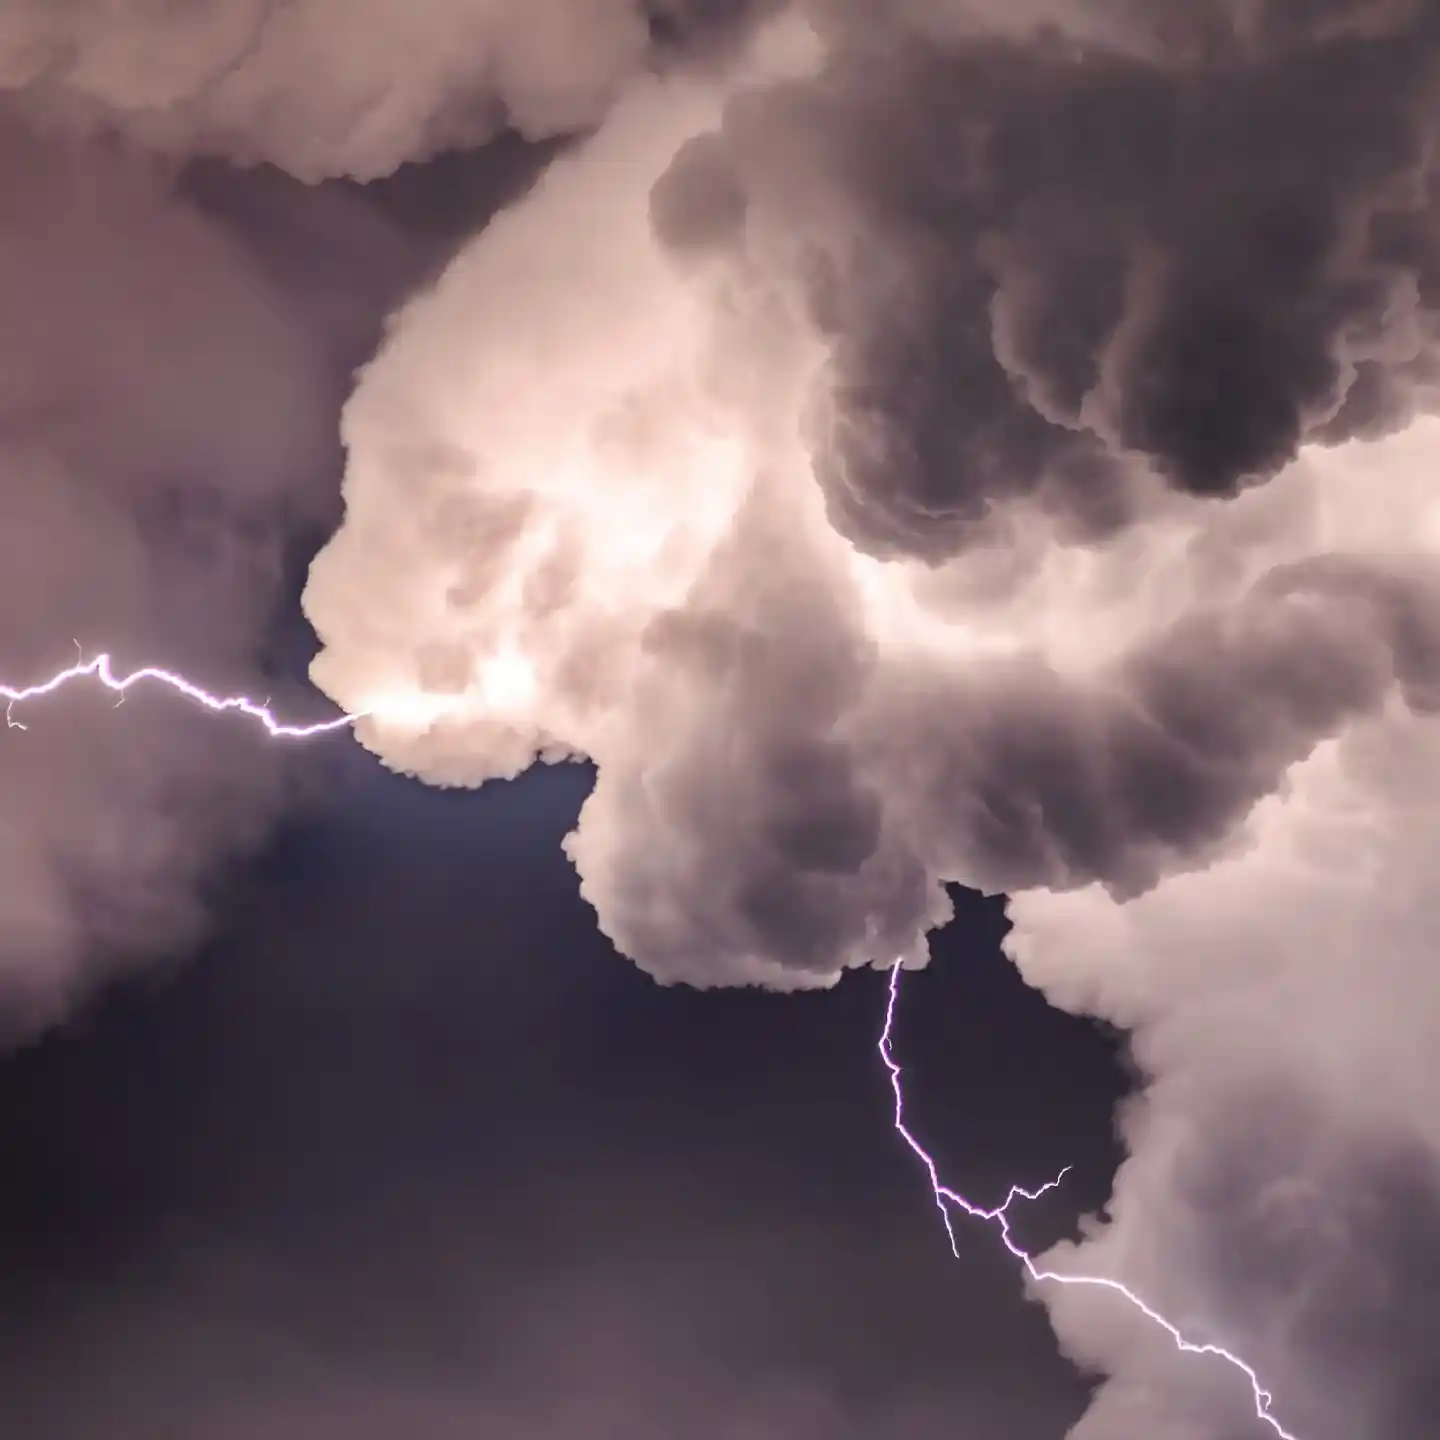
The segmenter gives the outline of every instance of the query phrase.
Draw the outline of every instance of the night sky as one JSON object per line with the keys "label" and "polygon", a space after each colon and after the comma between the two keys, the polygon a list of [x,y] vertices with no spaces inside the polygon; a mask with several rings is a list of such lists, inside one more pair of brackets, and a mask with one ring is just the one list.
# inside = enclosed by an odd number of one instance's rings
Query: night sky
{"label": "night sky", "polygon": [[[966,1227],[964,1262],[951,1261],[921,1178],[889,1129],[888,1093],[874,1049],[884,977],[868,972],[814,997],[659,988],[608,947],[558,847],[590,783],[583,767],[547,768],[476,794],[437,793],[385,773],[342,740],[324,740],[296,764],[325,771],[327,795],[285,831],[223,903],[223,930],[196,960],[125,985],[0,1070],[4,1307],[0,1408],[25,1440],[447,1436],[451,1435],[817,1437],[1058,1436],[1080,1414],[1084,1393],[991,1234]],[[1109,1193],[1112,1106],[1125,1085],[1112,1044],[1093,1027],[1049,1009],[999,954],[1003,906],[962,895],[959,919],[937,939],[935,966],[907,980],[899,1036],[919,1122],[956,1180],[984,1198],[1075,1163],[1074,1183],[1034,1212],[1033,1241],[1049,1241]]]}
{"label": "night sky", "polygon": [[[64,0],[0,0],[0,708],[0,935],[0,1440],[1434,1440],[1440,1290],[1440,506],[1440,0]],[[957,1217],[955,1258],[923,1169],[897,1132],[879,1041],[892,958],[906,964],[895,1033],[912,1124],[953,1186],[984,1206],[1069,1173],[1015,1219],[1015,1238],[1062,1279],[1035,1295],[994,1227]],[[155,666],[333,732],[293,743],[148,684],[117,699],[73,669]]]}

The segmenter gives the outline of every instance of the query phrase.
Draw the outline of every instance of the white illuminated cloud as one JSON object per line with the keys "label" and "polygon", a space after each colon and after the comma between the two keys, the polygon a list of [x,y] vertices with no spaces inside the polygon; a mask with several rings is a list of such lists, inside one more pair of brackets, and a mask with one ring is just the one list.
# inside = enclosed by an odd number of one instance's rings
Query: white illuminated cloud
{"label": "white illuminated cloud", "polygon": [[[341,706],[367,712],[358,736],[389,765],[433,783],[473,785],[567,753],[594,760],[598,779],[567,848],[606,934],[660,981],[800,989],[831,985],[851,966],[924,963],[926,933],[950,917],[946,882],[1011,892],[1016,964],[1057,1003],[1125,1026],[1150,1086],[1123,1118],[1129,1150],[1109,1222],[1049,1258],[1132,1282],[1186,1329],[1253,1354],[1293,1428],[1314,1440],[1357,1434],[1385,1408],[1313,1338],[1353,1296],[1367,1249],[1363,1186],[1329,1231],[1315,1198],[1411,1151],[1432,1167],[1440,1145],[1429,1103],[1440,1003],[1429,979],[1440,780],[1430,718],[1440,700],[1440,521],[1431,478],[1440,424],[1424,419],[1391,438],[1303,448],[1281,474],[1225,500],[1195,498],[1134,462],[1122,524],[1078,537],[1042,490],[1003,494],[948,559],[875,559],[843,536],[817,476],[816,444],[836,406],[836,341],[804,303],[815,259],[761,206],[737,209],[729,247],[664,247],[651,229],[651,191],[688,141],[712,132],[734,78],[644,83],[400,315],[345,411],[347,519],[315,564],[304,603],[324,645],[313,675]],[[1088,1440],[1229,1440],[1249,1398],[1092,1295],[1045,1294],[1068,1352],[1111,1376],[1076,1434]],[[854,219],[813,174],[794,171],[827,236]],[[1332,1241],[1346,1252],[1303,1278],[1295,1260]]]}

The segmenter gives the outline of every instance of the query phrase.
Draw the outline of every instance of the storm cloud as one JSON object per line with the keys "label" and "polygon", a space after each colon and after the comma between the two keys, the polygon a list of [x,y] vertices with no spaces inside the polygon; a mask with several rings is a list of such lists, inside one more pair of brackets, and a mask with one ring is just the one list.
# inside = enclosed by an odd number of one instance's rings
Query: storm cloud
{"label": "storm cloud", "polygon": [[[1440,675],[1440,523],[1429,478],[1435,451],[1440,10],[1422,0],[1189,0],[1185,3],[520,0],[219,0],[185,6],[30,2],[0,15],[0,431],[5,677],[45,673],[82,646],[179,666],[217,690],[264,690],[288,554],[336,519],[337,431],[344,444],[343,520],[311,569],[304,607],[323,644],[312,675],[386,764],[432,784],[469,786],[579,756],[598,777],[567,849],[606,935],[663,983],[829,987],[851,966],[922,965],[955,883],[1011,895],[1013,960],[1056,1003],[1126,1029],[1145,1089],[1121,1118],[1129,1154],[1108,1215],[1050,1261],[1124,1275],[1204,1338],[1245,1344],[1304,1440],[1414,1435],[1428,1367],[1400,1242],[1432,1234],[1435,1196],[1433,889]],[[0,992],[8,1035],[52,1021],[99,975],[192,942],[221,862],[253,847],[286,798],[281,755],[235,727],[163,701],[74,696],[7,738],[0,764]],[[1077,1436],[1230,1440],[1253,1426],[1232,1375],[1187,1361],[1104,1299],[1044,1292],[1066,1352],[1107,1378]],[[531,148],[498,216],[477,204],[460,250],[399,231],[372,190],[410,162],[492,143]]]}
{"label": "storm cloud", "polygon": [[509,127],[533,140],[583,130],[601,119],[626,82],[652,64],[707,50],[763,6],[750,0],[286,0],[206,0],[178,6],[135,0],[81,0],[56,6],[47,0],[19,0],[0,15],[0,84],[38,124],[79,134],[119,133],[148,151],[183,156],[211,153],[244,164],[269,162],[308,182],[342,175],[365,181],[391,175],[401,164],[488,140]]}
{"label": "storm cloud", "polygon": [[[219,692],[273,695],[278,707],[314,718],[326,713],[284,677],[276,644],[298,557],[336,520],[337,416],[353,370],[379,343],[384,316],[544,160],[516,129],[547,137],[597,121],[623,75],[652,63],[688,64],[717,50],[749,6],[670,6],[667,26],[626,3],[285,6],[236,0],[175,7],[138,3],[12,4],[0,16],[0,503],[5,507],[4,679],[18,685],[106,649],[120,666],[165,663]],[[8,1041],[49,1025],[117,967],[186,949],[206,924],[224,861],[252,850],[304,772],[237,726],[137,693],[114,715],[112,698],[68,694],[46,706],[45,725],[7,730],[0,823],[8,862],[0,907],[0,1037]],[[456,141],[500,139],[449,175],[450,212],[419,228],[388,217],[418,208],[402,164]],[[315,183],[331,176],[384,182],[374,187]]]}
{"label": "storm cloud", "polygon": [[[0,122],[0,179],[7,201],[0,228],[0,440],[4,477],[3,631],[7,681],[26,682],[76,659],[76,645],[112,649],[121,665],[155,658],[188,667],[220,689],[264,685],[256,666],[280,591],[282,547],[298,526],[323,522],[329,505],[323,479],[333,463],[324,417],[337,377],[324,335],[236,238],[175,193],[165,176],[116,152],[43,142],[6,119]],[[247,850],[280,800],[279,758],[242,735],[146,695],[110,715],[113,699],[68,695],[53,702],[43,726],[8,730],[3,759],[6,878],[0,903],[0,1005],[7,1037],[58,1017],[90,979],[125,959],[145,959],[191,941],[206,915],[198,893],[218,857]]]}
{"label": "storm cloud", "polygon": [[[1401,1262],[1370,1231],[1431,1224],[1436,1146],[1422,1094],[1435,1013],[1419,884],[1437,778],[1428,736],[1440,689],[1440,538],[1425,473],[1434,442],[1436,10],[1421,4],[852,5],[794,5],[726,66],[644,79],[400,317],[346,409],[346,522],[313,568],[305,606],[325,645],[313,672],[385,763],[439,785],[470,785],[573,754],[595,761],[599,778],[567,847],[606,934],[656,978],[698,985],[829,986],[850,966],[924,963],[926,933],[949,918],[948,882],[1011,893],[1016,963],[1057,1002],[1127,1027],[1146,1090],[1123,1119],[1130,1152],[1109,1217],[1054,1263],[1097,1267],[1148,1287],[1201,1338],[1249,1342],[1293,1429],[1310,1439],[1411,1434],[1425,1362],[1394,1338],[1367,1285],[1409,1296]],[[1244,1386],[1143,1338],[1133,1315],[1046,1292],[1068,1352],[1110,1377],[1077,1435],[1248,1435]],[[1296,1278],[1325,1235],[1347,1258]],[[1328,1216],[1303,1197],[1346,1193]]]}

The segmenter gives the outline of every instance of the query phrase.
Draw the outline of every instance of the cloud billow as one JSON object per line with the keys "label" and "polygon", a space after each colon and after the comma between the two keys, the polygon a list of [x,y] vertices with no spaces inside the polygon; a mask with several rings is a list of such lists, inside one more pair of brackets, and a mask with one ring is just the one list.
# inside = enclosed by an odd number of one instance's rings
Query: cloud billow
{"label": "cloud billow", "polygon": [[[924,963],[926,932],[949,918],[948,882],[1011,893],[1012,957],[1054,1001],[1127,1027],[1147,1090],[1130,1108],[1112,1218],[1062,1262],[1123,1274],[1198,1325],[1250,1343],[1308,1440],[1405,1434],[1423,1365],[1375,1341],[1341,1396],[1326,1327],[1358,1300],[1367,1265],[1403,1291],[1403,1270],[1354,1218],[1343,1233],[1352,1258],[1302,1303],[1283,1264],[1238,1276],[1220,1260],[1231,1229],[1256,1247],[1320,1245],[1324,1218],[1282,1199],[1348,1184],[1356,1218],[1404,1167],[1412,1210],[1425,1207],[1438,1145],[1421,1094],[1435,1009],[1428,984],[1425,826],[1440,795],[1430,734],[1440,678],[1440,535],[1427,481],[1434,423],[1436,11],[1420,4],[854,5],[793,5],[733,64],[635,81],[606,120],[400,315],[345,411],[347,520],[312,571],[306,609],[325,643],[314,676],[341,705],[373,711],[357,732],[388,764],[437,784],[478,784],[541,759],[588,756],[599,778],[567,847],[605,932],[661,981],[820,987],[857,964]],[[1103,1298],[1045,1293],[1068,1352],[1110,1377],[1075,1434],[1088,1440],[1245,1435],[1247,1396],[1147,1341]],[[1260,1149],[1233,1116],[1292,1104],[1297,1144]]]}

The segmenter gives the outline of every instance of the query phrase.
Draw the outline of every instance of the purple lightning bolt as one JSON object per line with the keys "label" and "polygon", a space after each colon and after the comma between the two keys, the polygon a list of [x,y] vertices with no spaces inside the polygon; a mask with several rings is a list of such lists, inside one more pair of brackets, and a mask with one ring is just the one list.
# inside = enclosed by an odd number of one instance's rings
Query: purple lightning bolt
{"label": "purple lightning bolt", "polygon": [[1033,1191],[1013,1185],[1002,1204],[987,1210],[945,1185],[940,1178],[937,1163],[906,1125],[901,1065],[894,1059],[892,1042],[902,969],[898,963],[890,971],[886,1009],[877,1049],[890,1078],[894,1102],[894,1128],[927,1173],[934,1202],[941,1216],[953,1255],[960,1258],[951,1206],[970,1217],[995,1225],[1005,1247],[1021,1264],[1033,1281],[1102,1289],[1115,1293],[1167,1334],[1179,1350],[1186,1354],[1218,1357],[1242,1374],[1250,1386],[1256,1416],[1282,1440],[1298,1440],[1271,1413],[1272,1395],[1261,1383],[1255,1370],[1245,1360],[1219,1345],[1193,1343],[1172,1323],[1121,1282],[1107,1277],[1042,1270],[1012,1236],[1009,1208],[1018,1199],[1035,1200],[1060,1184],[1071,1167],[1066,1167],[1053,1180]]}
{"label": "purple lightning bolt", "polygon": [[116,674],[110,655],[102,653],[87,663],[81,656],[76,664],[58,672],[45,681],[21,689],[0,683],[0,697],[7,701],[5,714],[8,728],[23,730],[27,728],[13,716],[16,703],[51,695],[77,679],[89,677],[123,698],[132,687],[147,681],[159,683],[214,712],[237,712],[259,722],[273,738],[304,738],[347,727],[361,716],[348,714],[334,719],[306,725],[291,725],[280,722],[266,703],[261,704],[242,696],[215,696],[179,674],[158,667],[148,666],[123,675]]}

